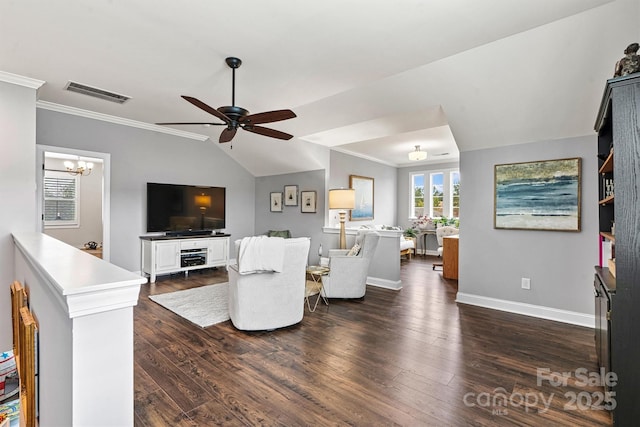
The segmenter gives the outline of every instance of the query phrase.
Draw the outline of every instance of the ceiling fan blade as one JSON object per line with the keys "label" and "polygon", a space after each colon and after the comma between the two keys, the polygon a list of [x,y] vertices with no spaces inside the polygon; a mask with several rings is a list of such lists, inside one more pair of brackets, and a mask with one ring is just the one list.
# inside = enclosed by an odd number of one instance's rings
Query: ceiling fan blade
{"label": "ceiling fan blade", "polygon": [[260,126],[247,126],[242,128],[247,131],[270,137],[285,140],[290,140],[294,136],[283,132],[268,128]]}
{"label": "ceiling fan blade", "polygon": [[232,121],[226,115],[213,108],[201,101],[193,97],[183,95],[182,98],[199,108],[213,115],[223,121],[228,124]]}
{"label": "ceiling fan blade", "polygon": [[242,123],[251,124],[255,124],[268,123],[280,121],[289,119],[297,117],[293,111],[286,109],[282,110],[276,110],[272,111],[253,114],[248,115],[241,120]]}
{"label": "ceiling fan blade", "polygon": [[222,131],[222,132],[219,139],[219,143],[223,143],[230,142],[233,138],[237,132],[237,128],[227,128]]}
{"label": "ceiling fan blade", "polygon": [[200,122],[164,122],[162,123],[154,123],[157,125],[222,125],[226,126],[228,124],[224,123],[220,123]]}

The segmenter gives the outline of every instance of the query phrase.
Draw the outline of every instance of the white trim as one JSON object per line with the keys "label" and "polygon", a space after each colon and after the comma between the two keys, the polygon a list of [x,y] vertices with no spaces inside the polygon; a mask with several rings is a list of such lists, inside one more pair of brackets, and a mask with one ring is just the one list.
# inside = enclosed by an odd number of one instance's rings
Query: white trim
{"label": "white trim", "polygon": [[555,321],[591,328],[595,328],[595,316],[588,314],[564,310],[518,302],[504,300],[458,292],[456,299],[457,303],[467,304],[518,314]]}
{"label": "white trim", "polygon": [[172,135],[202,141],[209,139],[208,136],[190,132],[183,131],[163,126],[156,125],[119,117],[91,111],[44,101],[37,101],[36,106],[38,108],[98,120],[126,126],[148,130]]}
{"label": "white trim", "polygon": [[2,71],[0,71],[0,81],[22,86],[34,89],[38,89],[45,84],[45,81],[35,79]]}
{"label": "white trim", "polygon": [[375,286],[377,287],[394,290],[398,290],[402,289],[402,281],[400,280],[394,281],[386,279],[368,276],[366,282],[367,285]]}

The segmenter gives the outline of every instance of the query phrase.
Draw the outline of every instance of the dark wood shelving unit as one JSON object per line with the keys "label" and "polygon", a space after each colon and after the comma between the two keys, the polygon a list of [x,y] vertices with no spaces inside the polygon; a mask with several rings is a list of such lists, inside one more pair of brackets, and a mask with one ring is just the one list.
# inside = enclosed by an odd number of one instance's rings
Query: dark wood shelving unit
{"label": "dark wood shelving unit", "polygon": [[[600,245],[611,244],[615,270],[614,275],[607,267],[606,259],[596,269],[594,284],[595,300],[595,338],[598,361],[602,368],[617,375],[617,384],[607,388],[616,404],[612,412],[614,425],[626,426],[635,425],[640,417],[640,370],[637,365],[640,358],[640,318],[637,314],[640,309],[640,203],[639,181],[640,173],[640,129],[637,118],[640,113],[640,73],[608,80],[605,89],[594,129],[598,134],[598,173],[601,184],[608,180],[615,180],[615,197],[607,194],[606,185],[600,185],[598,204]],[[611,232],[615,223],[615,237]]]}

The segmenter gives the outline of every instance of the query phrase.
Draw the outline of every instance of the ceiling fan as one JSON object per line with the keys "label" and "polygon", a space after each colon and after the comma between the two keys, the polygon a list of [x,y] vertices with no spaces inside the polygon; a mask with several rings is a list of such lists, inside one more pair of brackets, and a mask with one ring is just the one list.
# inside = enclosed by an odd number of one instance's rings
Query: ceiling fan
{"label": "ceiling fan", "polygon": [[296,114],[292,111],[287,109],[271,111],[253,114],[249,114],[249,111],[241,107],[235,105],[235,71],[243,63],[240,59],[233,57],[229,57],[225,59],[227,64],[232,70],[232,106],[223,106],[216,109],[193,97],[182,95],[182,98],[201,109],[223,121],[223,123],[193,122],[177,122],[155,123],[159,125],[215,125],[226,126],[219,138],[219,143],[225,143],[231,141],[239,128],[261,135],[284,140],[292,139],[293,135],[269,128],[256,125],[260,124],[269,123],[295,118]]}

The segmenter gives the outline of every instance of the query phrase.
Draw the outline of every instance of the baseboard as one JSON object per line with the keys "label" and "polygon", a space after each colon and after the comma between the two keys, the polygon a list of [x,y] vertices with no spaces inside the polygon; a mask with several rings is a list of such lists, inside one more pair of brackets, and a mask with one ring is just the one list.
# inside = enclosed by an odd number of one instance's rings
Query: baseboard
{"label": "baseboard", "polygon": [[576,325],[591,328],[595,328],[595,316],[581,313],[541,306],[486,297],[458,292],[456,298],[456,302],[466,304],[524,315]]}
{"label": "baseboard", "polygon": [[368,276],[366,281],[367,285],[370,285],[382,288],[394,290],[400,290],[402,287],[402,281],[400,280],[394,281],[386,279],[372,277]]}

